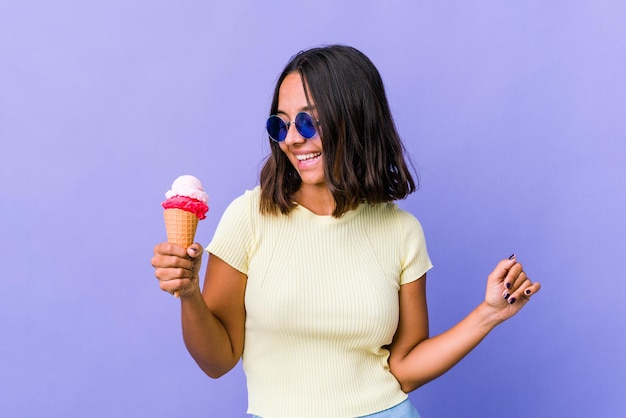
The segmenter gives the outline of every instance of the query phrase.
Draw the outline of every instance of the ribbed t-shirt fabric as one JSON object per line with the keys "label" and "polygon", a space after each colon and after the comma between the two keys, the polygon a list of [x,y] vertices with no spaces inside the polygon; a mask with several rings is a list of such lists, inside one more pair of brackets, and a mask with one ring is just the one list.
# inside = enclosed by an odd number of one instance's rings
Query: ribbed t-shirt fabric
{"label": "ribbed t-shirt fabric", "polygon": [[243,365],[248,387],[248,413],[267,418],[357,417],[390,408],[408,398],[388,368],[388,350],[382,347],[391,343],[397,327],[399,311],[398,296],[400,285],[419,279],[432,267],[427,251],[422,227],[416,218],[393,203],[363,204],[339,218],[317,215],[298,205],[287,215],[261,215],[259,211],[260,188],[256,187],[234,200],[226,210],[207,250],[247,276],[245,300],[246,316]]}

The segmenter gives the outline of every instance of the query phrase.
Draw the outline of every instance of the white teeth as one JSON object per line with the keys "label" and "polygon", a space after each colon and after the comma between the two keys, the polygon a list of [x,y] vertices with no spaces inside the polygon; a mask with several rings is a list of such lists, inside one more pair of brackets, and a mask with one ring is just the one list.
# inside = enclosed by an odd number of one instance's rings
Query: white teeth
{"label": "white teeth", "polygon": [[297,155],[295,156],[297,160],[302,161],[304,161],[315,158],[321,155],[321,153],[308,153],[310,154],[301,155]]}

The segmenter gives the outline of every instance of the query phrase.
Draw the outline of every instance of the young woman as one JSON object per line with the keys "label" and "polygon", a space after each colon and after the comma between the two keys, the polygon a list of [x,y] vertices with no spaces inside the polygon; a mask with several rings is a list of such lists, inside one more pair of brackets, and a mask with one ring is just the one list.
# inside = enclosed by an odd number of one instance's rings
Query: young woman
{"label": "young woman", "polygon": [[259,186],[234,200],[225,212],[207,250],[208,262],[202,292],[199,277],[203,249],[198,243],[186,250],[164,242],[155,247],[152,263],[163,290],[180,294],[184,340],[190,353],[205,373],[214,379],[230,371],[242,357],[248,384],[249,413],[262,418],[289,417],[420,417],[406,394],[447,371],[472,350],[493,328],[520,310],[541,285],[531,282],[514,256],[499,262],[488,278],[485,300],[464,319],[442,335],[429,337],[426,297],[426,272],[432,267],[419,221],[394,204],[417,188],[405,161],[404,150],[394,125],[380,75],[369,59],[356,49],[337,45],[302,51],[291,59],[277,82],[267,127],[272,152],[262,169]]}

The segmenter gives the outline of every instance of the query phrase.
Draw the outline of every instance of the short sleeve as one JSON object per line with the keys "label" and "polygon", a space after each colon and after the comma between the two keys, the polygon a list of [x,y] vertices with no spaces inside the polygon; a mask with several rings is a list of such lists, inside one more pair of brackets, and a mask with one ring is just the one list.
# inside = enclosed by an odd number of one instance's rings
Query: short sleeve
{"label": "short sleeve", "polygon": [[406,284],[414,281],[420,278],[429,270],[433,267],[428,254],[424,232],[420,222],[411,213],[404,211],[400,211],[400,221],[402,233],[402,254],[400,280],[400,285]]}
{"label": "short sleeve", "polygon": [[206,251],[217,256],[228,264],[242,273],[247,274],[248,270],[251,244],[253,242],[251,222],[252,205],[250,192],[246,192],[245,194],[237,198],[228,206],[219,222],[212,240],[207,247]]}

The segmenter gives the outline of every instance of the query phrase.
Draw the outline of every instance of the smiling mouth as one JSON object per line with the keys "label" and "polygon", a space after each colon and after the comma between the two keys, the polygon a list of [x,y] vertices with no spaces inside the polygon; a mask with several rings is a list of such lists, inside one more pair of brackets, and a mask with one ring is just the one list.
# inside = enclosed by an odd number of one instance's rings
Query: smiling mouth
{"label": "smiling mouth", "polygon": [[302,162],[314,159],[322,155],[320,154],[322,153],[308,153],[310,154],[299,155],[295,155],[295,157],[298,161]]}

